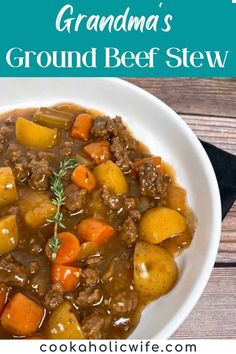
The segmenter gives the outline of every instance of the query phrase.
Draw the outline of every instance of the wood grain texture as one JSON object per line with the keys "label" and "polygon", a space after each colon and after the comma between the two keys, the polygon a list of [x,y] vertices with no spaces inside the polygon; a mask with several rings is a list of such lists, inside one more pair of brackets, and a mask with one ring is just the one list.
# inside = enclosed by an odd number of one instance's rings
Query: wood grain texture
{"label": "wood grain texture", "polygon": [[193,78],[175,79],[170,78],[166,79],[149,78],[151,79],[132,78],[127,80],[137,85],[157,96],[179,113],[187,114],[208,115],[223,117],[236,117],[235,99],[236,95],[236,79],[216,79],[212,78],[206,79],[197,79]]}
{"label": "wood grain texture", "polygon": [[176,332],[172,337],[172,339],[221,339],[221,338],[228,339],[236,339],[236,268],[215,268],[203,295],[201,297],[198,303],[188,318]]}
{"label": "wood grain texture", "polygon": [[[191,127],[198,137],[215,145],[233,154],[236,154],[236,79],[195,79],[191,78],[183,79],[139,79],[133,78],[128,81],[141,87],[158,97],[179,113],[189,126]],[[236,203],[224,220],[222,227],[222,234],[217,261],[221,263],[236,263]]]}
{"label": "wood grain texture", "polygon": [[[199,138],[215,145],[222,149],[228,151],[229,153],[236,154],[236,120],[235,118],[223,117],[207,116],[189,115],[181,114],[182,117],[186,122],[192,129]],[[236,108],[235,110],[235,117],[236,117]]]}
{"label": "wood grain texture", "polygon": [[234,203],[234,205],[224,220],[222,225],[221,242],[219,247],[219,251],[217,257],[217,262],[222,263],[232,263],[236,264],[236,203]]}

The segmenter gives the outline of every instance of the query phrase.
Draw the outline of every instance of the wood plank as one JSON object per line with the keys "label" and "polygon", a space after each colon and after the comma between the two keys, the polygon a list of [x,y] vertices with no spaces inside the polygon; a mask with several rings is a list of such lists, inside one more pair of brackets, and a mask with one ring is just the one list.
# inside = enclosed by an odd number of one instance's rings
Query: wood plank
{"label": "wood plank", "polygon": [[236,202],[224,220],[222,226],[221,241],[217,258],[217,262],[220,263],[232,263],[236,264]]}
{"label": "wood plank", "polygon": [[232,78],[223,79],[213,78],[206,79],[190,78],[179,78],[175,79],[171,78],[165,79],[151,78],[147,79],[137,78],[129,78],[128,81],[141,87],[158,97],[179,113],[205,115],[236,117],[235,105],[236,89],[236,79]]}
{"label": "wood plank", "polygon": [[[196,115],[180,114],[185,121],[192,129],[199,138],[215,145],[222,149],[228,151],[229,153],[236,154],[236,119],[228,117],[202,116]],[[236,110],[235,115],[236,117]]]}
{"label": "wood plank", "polygon": [[235,339],[236,333],[236,268],[217,268],[213,270],[212,275],[206,288],[198,303],[187,319],[171,338],[173,339],[218,339],[222,338],[227,339]]}

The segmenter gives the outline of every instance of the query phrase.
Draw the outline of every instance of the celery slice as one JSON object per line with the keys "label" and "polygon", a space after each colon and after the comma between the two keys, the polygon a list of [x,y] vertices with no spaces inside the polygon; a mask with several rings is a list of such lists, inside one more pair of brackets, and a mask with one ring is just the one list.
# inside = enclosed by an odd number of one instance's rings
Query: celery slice
{"label": "celery slice", "polygon": [[68,130],[70,129],[74,118],[74,114],[66,112],[57,110],[56,109],[41,107],[34,115],[34,121],[42,125],[52,128],[57,128],[61,129]]}

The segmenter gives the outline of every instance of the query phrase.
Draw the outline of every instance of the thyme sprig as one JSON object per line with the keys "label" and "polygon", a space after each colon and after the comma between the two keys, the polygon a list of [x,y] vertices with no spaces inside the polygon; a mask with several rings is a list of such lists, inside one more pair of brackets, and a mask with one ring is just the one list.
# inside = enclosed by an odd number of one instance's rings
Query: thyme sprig
{"label": "thyme sprig", "polygon": [[54,172],[51,179],[51,189],[54,195],[52,202],[56,207],[56,211],[54,215],[50,220],[49,218],[47,222],[54,223],[54,233],[52,237],[49,241],[49,248],[51,253],[51,257],[53,261],[56,259],[57,252],[60,246],[60,241],[58,237],[58,228],[60,227],[64,229],[66,227],[63,223],[63,213],[60,208],[65,204],[65,196],[64,192],[63,179],[66,175],[66,174],[69,169],[73,169],[78,166],[77,161],[73,159],[63,160],[60,164],[58,172]]}

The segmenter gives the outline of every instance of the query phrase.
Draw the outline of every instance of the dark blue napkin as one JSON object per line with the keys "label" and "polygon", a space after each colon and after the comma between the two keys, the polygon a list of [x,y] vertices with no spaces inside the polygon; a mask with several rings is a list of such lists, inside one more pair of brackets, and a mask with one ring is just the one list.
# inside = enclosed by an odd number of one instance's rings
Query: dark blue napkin
{"label": "dark blue napkin", "polygon": [[222,208],[222,220],[224,218],[236,199],[236,156],[222,150],[206,142],[202,141],[201,142],[211,161],[218,181],[220,191]]}

